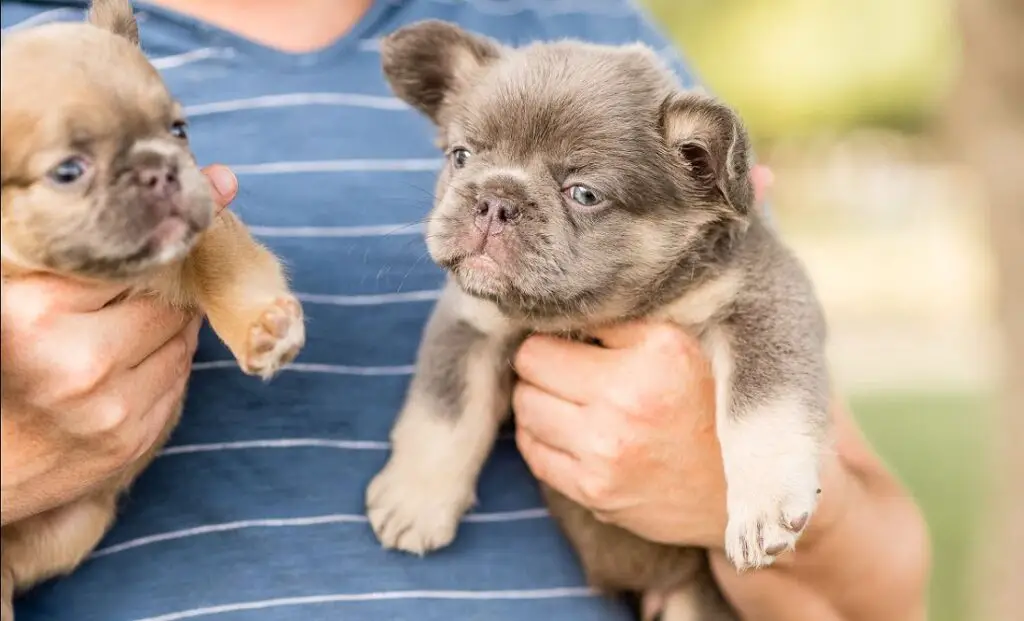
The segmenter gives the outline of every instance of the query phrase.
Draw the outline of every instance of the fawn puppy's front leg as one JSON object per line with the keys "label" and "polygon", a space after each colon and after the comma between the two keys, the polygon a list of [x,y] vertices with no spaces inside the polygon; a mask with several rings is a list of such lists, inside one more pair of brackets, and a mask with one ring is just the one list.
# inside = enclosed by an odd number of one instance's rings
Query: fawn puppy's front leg
{"label": "fawn puppy's front leg", "polygon": [[306,341],[302,308],[290,290],[281,265],[275,256],[252,238],[242,222],[231,211],[225,210],[218,217],[188,260],[184,268],[185,289],[191,293],[207,316],[213,329],[232,352],[244,372],[267,379],[295,357]]}
{"label": "fawn puppy's front leg", "polygon": [[509,413],[512,372],[508,357],[516,341],[508,324],[488,304],[470,298],[450,283],[428,323],[407,398],[391,434],[392,452],[388,463],[369,485],[366,496],[369,521],[383,546],[421,555],[449,544],[454,539],[460,519],[475,502],[476,483],[482,467],[493,446],[500,425]]}

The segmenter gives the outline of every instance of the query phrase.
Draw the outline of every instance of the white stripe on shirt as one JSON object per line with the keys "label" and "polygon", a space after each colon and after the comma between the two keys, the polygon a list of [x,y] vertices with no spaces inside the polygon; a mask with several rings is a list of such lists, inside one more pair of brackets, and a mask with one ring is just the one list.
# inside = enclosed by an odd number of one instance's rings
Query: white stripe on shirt
{"label": "white stripe on shirt", "polygon": [[150,58],[150,63],[158,69],[163,70],[171,69],[208,59],[224,59],[231,58],[235,55],[235,51],[230,48],[219,48],[209,47],[192,50],[188,52],[160,57]]}
{"label": "white stripe on shirt", "polygon": [[[96,550],[90,558],[100,558],[153,544],[205,535],[258,528],[291,528],[339,524],[366,524],[370,521],[364,514],[332,514],[328,515],[293,518],[247,520],[201,526],[162,533],[133,539]],[[515,511],[467,514],[461,520],[465,523],[504,523],[548,518],[549,513],[543,507]]]}
{"label": "white stripe on shirt", "polygon": [[[183,109],[187,117],[194,117],[229,112],[258,109],[305,106],[314,105],[359,107],[380,110],[394,110],[405,111],[410,110],[409,106],[395,97],[348,93],[320,92],[275,94],[190,105]],[[205,50],[198,50],[194,54]]]}
{"label": "white stripe on shirt", "polygon": [[468,601],[534,600],[600,597],[599,593],[587,587],[565,587],[546,589],[523,590],[466,591],[442,590],[395,591],[352,594],[340,594],[272,599],[198,608],[134,620],[138,621],[176,621],[243,611],[262,610],[273,608],[303,606],[338,603],[351,603],[394,600],[445,600]]}
{"label": "white stripe on shirt", "polygon": [[170,456],[188,454],[237,450],[280,448],[328,448],[346,450],[365,450],[382,451],[390,449],[390,443],[385,441],[355,440],[336,440],[312,438],[258,440],[171,446],[165,448],[159,455],[164,456]]}
{"label": "white stripe on shirt", "polygon": [[436,172],[442,167],[444,159],[439,158],[408,159],[346,159],[332,160],[271,162],[255,164],[234,164],[229,166],[238,175],[261,175],[324,172],[404,172],[415,171]]}
{"label": "white stripe on shirt", "polygon": [[[386,441],[364,440],[344,440],[317,438],[280,438],[276,439],[239,441],[229,442],[177,445],[167,447],[160,453],[160,457],[238,450],[267,449],[315,448],[322,448],[343,450],[382,451],[390,450],[390,442]],[[498,441],[511,441],[516,439],[514,433],[503,433],[498,436]]]}
{"label": "white stripe on shirt", "polygon": [[294,294],[301,302],[309,304],[319,304],[339,306],[378,306],[388,304],[424,302],[434,302],[440,298],[442,290],[428,290],[426,291],[417,291],[364,295],[335,295],[298,293]]}
{"label": "white stripe on shirt", "polygon": [[417,235],[422,233],[424,229],[423,224],[419,222],[379,225],[330,227],[311,227],[307,226],[295,227],[276,227],[252,225],[248,226],[249,231],[254,235],[260,237],[293,238],[381,237],[393,235]]}
{"label": "white stripe on shirt", "polygon": [[57,21],[72,21],[71,18],[85,20],[85,11],[80,8],[73,8],[65,7],[42,12],[2,29],[4,33],[12,32]]}

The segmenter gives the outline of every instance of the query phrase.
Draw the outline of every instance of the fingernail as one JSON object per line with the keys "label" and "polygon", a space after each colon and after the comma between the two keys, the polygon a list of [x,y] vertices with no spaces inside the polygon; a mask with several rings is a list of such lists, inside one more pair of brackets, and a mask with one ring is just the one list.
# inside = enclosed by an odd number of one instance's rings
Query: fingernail
{"label": "fingernail", "polygon": [[208,170],[208,175],[215,189],[221,196],[226,198],[230,197],[235,193],[237,186],[237,179],[230,169],[223,167],[215,167]]}

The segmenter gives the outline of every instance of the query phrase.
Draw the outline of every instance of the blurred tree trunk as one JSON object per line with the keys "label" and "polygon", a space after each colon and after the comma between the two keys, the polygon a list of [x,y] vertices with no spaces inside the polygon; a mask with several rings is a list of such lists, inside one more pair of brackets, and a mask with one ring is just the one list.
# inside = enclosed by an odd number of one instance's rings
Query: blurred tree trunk
{"label": "blurred tree trunk", "polygon": [[1006,621],[1020,617],[1024,608],[1024,0],[958,0],[958,17],[963,43],[962,72],[951,103],[951,147],[958,150],[975,169],[987,204],[990,237],[997,273],[998,307],[1005,366],[1000,395],[1000,416],[996,427],[995,492],[984,531],[984,548],[980,552],[976,621]]}

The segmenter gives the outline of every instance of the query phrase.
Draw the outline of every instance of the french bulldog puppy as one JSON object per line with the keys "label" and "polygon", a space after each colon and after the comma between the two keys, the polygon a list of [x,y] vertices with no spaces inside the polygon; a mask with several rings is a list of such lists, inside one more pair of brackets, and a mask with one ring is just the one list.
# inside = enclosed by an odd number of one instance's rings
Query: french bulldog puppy
{"label": "french bulldog puppy", "polygon": [[[437,183],[436,202],[427,220],[426,240],[431,257],[451,274],[446,288],[427,326],[407,400],[392,433],[393,454],[367,489],[368,517],[383,546],[421,554],[450,544],[462,515],[474,504],[477,477],[510,408],[511,354],[530,332],[558,333],[584,338],[596,327],[639,318],[669,320],[698,336],[716,378],[716,425],[726,473],[728,524],[723,547],[738,571],[763,567],[794,546],[818,503],[820,458],[828,447],[829,423],[824,319],[807,275],[754,208],[748,136],[735,112],[708,96],[683,91],[673,73],[645,46],[617,47],[562,40],[511,48],[443,22],[429,20],[400,29],[382,41],[383,71],[395,94],[434,122],[448,160]],[[555,491],[545,488],[549,509],[579,553],[591,584],[606,593],[635,592],[647,598],[649,613],[674,621],[734,618],[709,579],[703,551],[654,543],[607,523]]]}
{"label": "french bulldog puppy", "polygon": [[[183,112],[139,47],[137,24],[128,0],[95,0],[86,23],[51,24],[5,35],[2,46],[2,95],[0,167],[2,178],[2,276],[4,283],[37,272],[94,282],[124,283],[130,295],[149,295],[188,311],[204,313],[246,373],[268,379],[296,355],[306,340],[301,306],[290,291],[280,262],[256,242],[230,210],[216,214],[209,183],[200,171],[189,148]],[[159,444],[121,474],[86,496],[62,507],[2,527],[2,620],[13,620],[13,595],[44,579],[72,571],[94,548],[114,520],[116,499],[155,456]],[[61,420],[33,421],[36,426],[59,428]],[[17,389],[5,374],[4,397]],[[178,419],[174,418],[163,432],[164,441]],[[24,415],[4,410],[2,417]]]}

